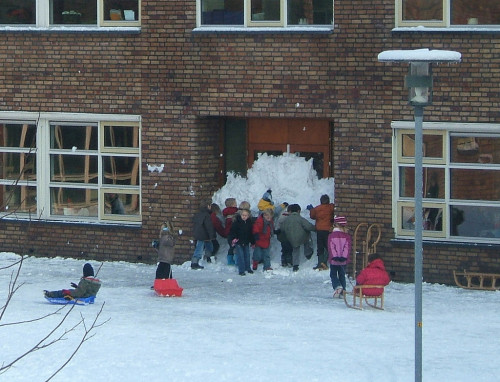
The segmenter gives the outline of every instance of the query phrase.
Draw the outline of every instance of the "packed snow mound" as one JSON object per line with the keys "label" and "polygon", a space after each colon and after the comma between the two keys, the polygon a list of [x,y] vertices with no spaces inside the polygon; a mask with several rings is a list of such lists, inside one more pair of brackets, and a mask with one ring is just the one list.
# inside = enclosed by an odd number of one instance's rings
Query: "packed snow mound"
{"label": "packed snow mound", "polygon": [[232,197],[236,199],[238,204],[243,201],[249,201],[252,213],[257,214],[257,205],[262,196],[268,189],[272,189],[272,195],[275,205],[284,202],[291,204],[296,203],[300,205],[303,213],[307,212],[306,208],[307,204],[318,205],[321,195],[325,194],[329,195],[331,202],[334,202],[334,178],[318,179],[314,169],[312,159],[307,160],[293,154],[285,153],[280,156],[273,156],[265,154],[261,154],[248,171],[246,178],[233,173],[228,173],[226,184],[213,195],[213,202],[218,204],[223,210],[225,199]]}

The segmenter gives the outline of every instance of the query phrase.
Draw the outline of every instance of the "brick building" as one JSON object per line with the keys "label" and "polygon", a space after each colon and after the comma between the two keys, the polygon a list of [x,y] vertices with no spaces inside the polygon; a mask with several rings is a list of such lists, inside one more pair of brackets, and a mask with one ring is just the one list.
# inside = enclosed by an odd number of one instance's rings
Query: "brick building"
{"label": "brick building", "polygon": [[[461,64],[434,66],[434,104],[425,108],[424,121],[424,209],[428,222],[424,234],[424,280],[432,282],[451,282],[454,268],[500,272],[497,250],[500,243],[500,119],[499,108],[500,6],[484,0],[375,0],[371,2],[335,0],[1,0],[0,7],[0,131],[1,251],[105,260],[156,261],[150,245],[165,215],[176,217],[175,223],[181,230],[177,262],[188,260],[191,254],[191,216],[201,197],[209,197],[223,183],[225,170],[245,172],[258,152],[280,153],[287,149],[315,159],[317,174],[336,178],[336,205],[353,223],[381,223],[383,235],[376,249],[383,254],[394,280],[411,281],[413,277],[412,204],[412,143],[413,109],[407,104],[404,77],[407,67],[379,63],[376,56],[384,50],[425,48],[461,51]],[[118,195],[125,213],[116,215],[111,203]]]}

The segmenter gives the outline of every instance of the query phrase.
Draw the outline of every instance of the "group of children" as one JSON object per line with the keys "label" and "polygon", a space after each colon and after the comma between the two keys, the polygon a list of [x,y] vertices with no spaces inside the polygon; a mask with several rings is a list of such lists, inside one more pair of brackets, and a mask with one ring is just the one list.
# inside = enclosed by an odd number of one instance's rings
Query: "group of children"
{"label": "group of children", "polygon": [[[275,205],[272,199],[272,189],[267,189],[258,204],[259,214],[257,218],[252,217],[249,203],[243,200],[238,207],[235,198],[225,199],[225,208],[221,211],[218,205],[206,199],[200,205],[199,211],[193,215],[193,231],[195,246],[191,261],[191,268],[197,270],[205,268],[198,262],[204,257],[207,262],[211,262],[210,257],[215,255],[220,247],[216,235],[226,238],[229,246],[227,257],[227,265],[237,265],[239,275],[243,276],[258,269],[258,265],[262,263],[264,271],[272,271],[270,249],[272,235],[276,234],[281,244],[281,261],[283,267],[292,266],[295,272],[299,270],[300,257],[302,247],[306,258],[311,259],[313,252],[311,232],[315,231],[317,236],[317,249],[318,263],[313,269],[320,271],[329,269],[331,281],[335,297],[342,297],[346,287],[346,266],[351,261],[352,241],[347,228],[347,218],[334,215],[335,205],[331,203],[328,195],[322,195],[318,206],[307,205],[310,217],[315,221],[314,225],[301,216],[301,207],[297,204],[282,203]],[[158,262],[155,279],[165,279],[172,278],[171,265],[175,255],[175,233],[171,222],[166,221],[161,225],[159,241],[153,241],[158,253]],[[382,260],[378,254],[372,254],[368,259],[368,265],[356,278],[357,285],[387,285],[390,281]],[[71,283],[77,289],[49,292],[45,291],[45,296],[56,297],[81,297],[82,288],[89,286],[89,291],[83,294],[97,293],[101,282],[94,277],[90,264],[85,264],[84,275],[78,285]],[[253,248],[252,262],[249,248]]]}

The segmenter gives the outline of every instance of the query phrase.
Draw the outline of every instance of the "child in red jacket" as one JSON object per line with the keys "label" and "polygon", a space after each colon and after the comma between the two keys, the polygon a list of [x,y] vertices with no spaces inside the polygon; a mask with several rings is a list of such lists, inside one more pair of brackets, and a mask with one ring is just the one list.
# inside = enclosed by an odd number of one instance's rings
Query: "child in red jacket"
{"label": "child in red jacket", "polygon": [[[225,231],[225,238],[229,235],[231,228],[235,215],[238,211],[236,199],[234,198],[227,198],[225,201],[225,207],[222,212],[223,216],[225,219],[225,223],[224,227]],[[229,245],[227,256],[227,265],[235,265],[234,254],[234,248],[229,241],[228,243]]]}
{"label": "child in red jacket", "polygon": [[[369,255],[368,260],[368,264],[366,268],[364,268],[356,278],[356,285],[382,285],[384,286],[389,284],[390,280],[389,276],[386,271],[384,263],[380,256],[376,253]],[[363,288],[363,294],[369,296],[380,296],[383,292],[383,288]],[[354,289],[354,293],[356,293],[356,286]]]}
{"label": "child in red jacket", "polygon": [[258,217],[253,225],[252,232],[255,239],[255,246],[253,254],[253,261],[252,266],[253,270],[257,270],[258,265],[261,260],[264,264],[264,271],[272,271],[270,260],[270,240],[271,236],[274,231],[273,216],[273,209],[269,208],[264,210],[262,214]]}

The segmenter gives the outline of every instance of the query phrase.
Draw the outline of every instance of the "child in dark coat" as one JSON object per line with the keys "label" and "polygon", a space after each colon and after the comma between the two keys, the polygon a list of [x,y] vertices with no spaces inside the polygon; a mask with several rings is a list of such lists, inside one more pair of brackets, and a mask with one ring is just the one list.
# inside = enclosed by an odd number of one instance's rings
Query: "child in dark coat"
{"label": "child in dark coat", "polygon": [[101,286],[100,280],[94,277],[94,270],[90,263],[86,263],[83,268],[83,276],[80,280],[78,285],[74,283],[69,284],[76,289],[66,289],[54,291],[50,291],[44,290],[44,296],[51,298],[60,298],[64,297],[65,299],[70,300],[78,298],[85,298],[93,296],[97,296],[96,295]]}
{"label": "child in dark coat", "polygon": [[173,261],[175,254],[175,241],[174,230],[172,225],[168,220],[162,224],[160,231],[160,237],[157,251],[158,253],[158,265],[156,271],[156,279],[165,279],[172,278],[171,265]]}
{"label": "child in dark coat", "polygon": [[[222,212],[223,216],[225,219],[225,234],[224,238],[228,236],[234,219],[238,211],[236,199],[234,198],[227,198],[225,201],[225,207]],[[235,265],[234,256],[234,248],[228,240],[229,247],[227,255],[227,265]]]}
{"label": "child in dark coat", "polygon": [[237,258],[238,271],[240,276],[244,276],[246,271],[249,273],[253,273],[250,267],[250,253],[249,246],[255,244],[255,240],[252,231],[252,220],[250,210],[241,207],[232,224],[228,239],[233,247],[234,247]]}
{"label": "child in dark coat", "polygon": [[213,253],[213,247],[212,240],[216,239],[216,232],[211,219],[211,200],[205,200],[200,204],[200,208],[193,218],[193,228],[194,238],[196,242],[195,248],[191,262],[191,268],[196,270],[203,269],[203,266],[199,265],[199,261],[205,253],[209,256]]}

